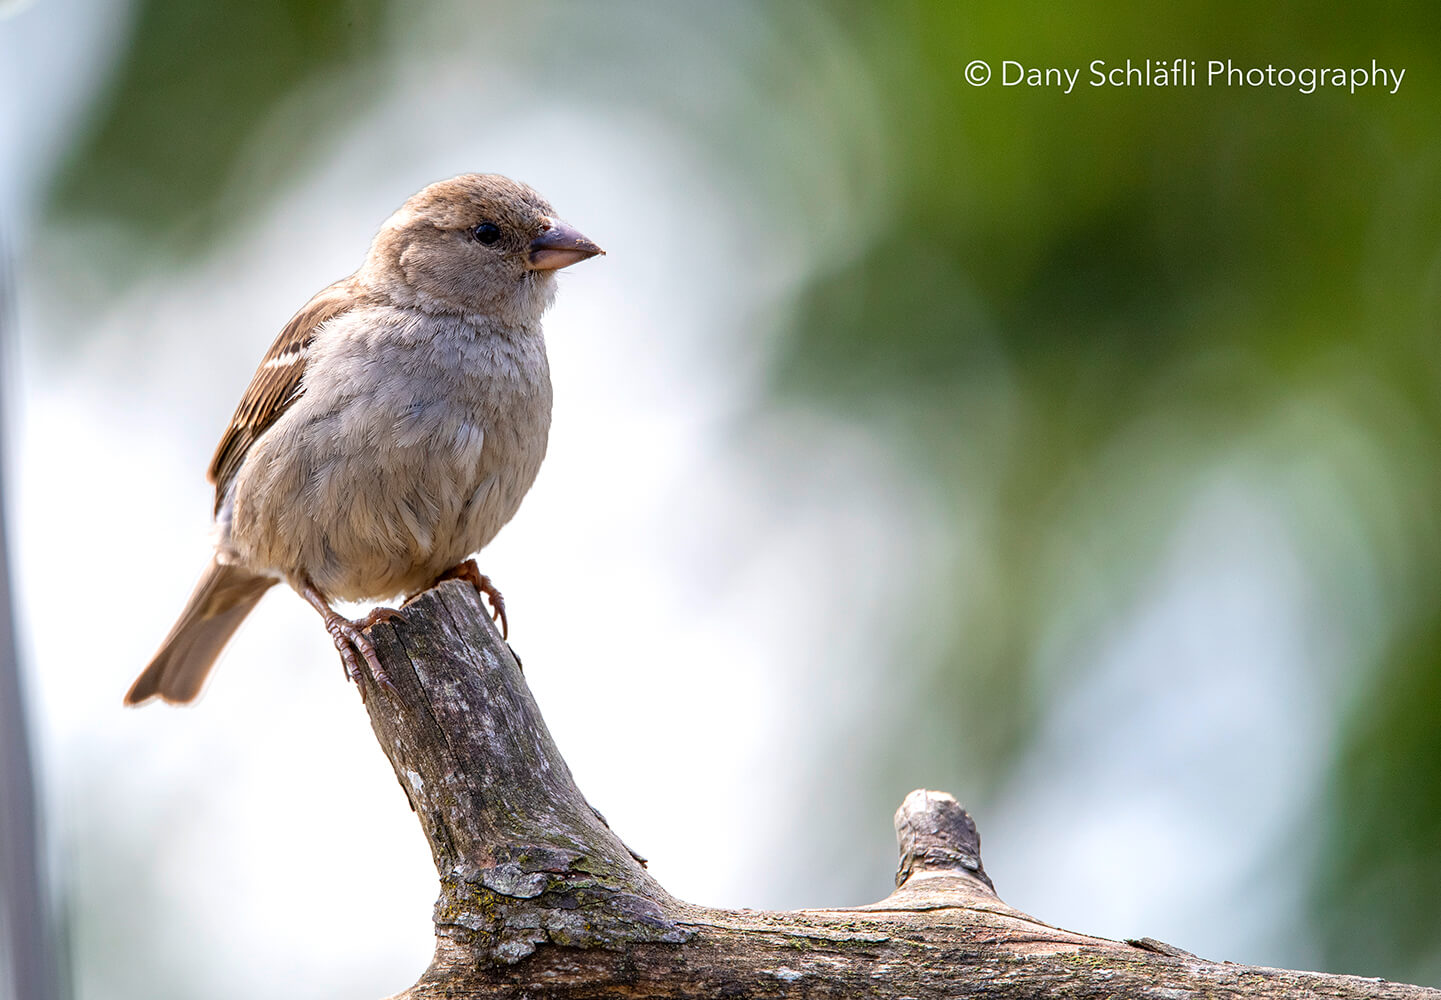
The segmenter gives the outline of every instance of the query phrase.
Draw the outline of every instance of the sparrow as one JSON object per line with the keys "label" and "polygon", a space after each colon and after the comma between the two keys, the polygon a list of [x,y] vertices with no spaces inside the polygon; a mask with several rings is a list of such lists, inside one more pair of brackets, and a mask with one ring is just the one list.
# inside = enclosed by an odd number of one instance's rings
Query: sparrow
{"label": "sparrow", "polygon": [[361,683],[361,660],[381,685],[390,686],[364,628],[399,613],[383,607],[355,622],[334,610],[333,601],[381,601],[421,591],[452,576],[469,580],[485,593],[505,632],[504,600],[471,560],[513,516],[536,477],[546,450],[553,397],[540,319],[555,297],[556,271],[604,252],[557,216],[548,202],[526,185],[496,174],[466,174],[430,185],[413,196],[383,224],[359,270],[319,292],[291,318],[262,360],[217,447],[207,474],[215,489],[215,554],[169,635],[125,696],[125,703],[193,701],[233,632],[272,586],[285,581],[321,615],[350,678]]}

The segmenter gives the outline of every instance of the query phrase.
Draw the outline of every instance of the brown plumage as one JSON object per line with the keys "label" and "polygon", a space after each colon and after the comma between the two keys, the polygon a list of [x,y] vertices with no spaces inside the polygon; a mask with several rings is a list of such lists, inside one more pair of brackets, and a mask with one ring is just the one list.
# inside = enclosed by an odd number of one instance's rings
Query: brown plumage
{"label": "brown plumage", "polygon": [[[361,660],[386,684],[361,622],[345,620],[330,607],[333,600],[380,600],[421,590],[459,569],[512,517],[533,481],[546,450],[552,393],[539,319],[554,295],[554,271],[602,251],[561,221],[534,190],[501,176],[471,174],[434,184],[414,196],[384,224],[360,270],[317,294],[287,324],[260,364],[212,459],[208,477],[216,485],[216,554],[166,641],[126,695],[126,703],[192,701],[234,630],[270,587],[285,580],[321,614],[351,676],[358,680]],[[490,584],[471,569],[460,574]]]}
{"label": "brown plumage", "polygon": [[265,355],[216,449],[207,474],[209,481],[216,486],[215,513],[219,512],[227,489],[251,445],[284,411],[295,399],[305,369],[308,350],[322,324],[366,301],[365,291],[353,275],[334,283],[316,295],[288,322]]}

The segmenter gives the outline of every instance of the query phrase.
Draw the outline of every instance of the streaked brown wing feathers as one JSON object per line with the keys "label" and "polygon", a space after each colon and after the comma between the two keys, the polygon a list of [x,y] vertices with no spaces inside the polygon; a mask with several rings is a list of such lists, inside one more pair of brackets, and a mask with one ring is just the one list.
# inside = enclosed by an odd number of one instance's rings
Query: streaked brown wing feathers
{"label": "streaked brown wing feathers", "polygon": [[260,364],[212,458],[207,477],[216,487],[216,509],[218,513],[226,490],[251,446],[300,395],[309,347],[321,325],[356,306],[360,299],[360,291],[354,278],[350,277],[337,282],[320,292],[295,314],[278,336]]}

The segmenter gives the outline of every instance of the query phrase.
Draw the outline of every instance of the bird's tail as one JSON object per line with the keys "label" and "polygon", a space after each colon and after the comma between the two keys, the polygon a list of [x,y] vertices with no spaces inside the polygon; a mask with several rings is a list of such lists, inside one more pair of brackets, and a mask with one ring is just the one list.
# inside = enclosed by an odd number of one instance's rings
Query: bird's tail
{"label": "bird's tail", "polygon": [[170,703],[187,703],[197,696],[217,658],[234,632],[268,589],[278,581],[213,559],[186,605],[179,619],[149,664],[136,680],[125,697],[125,705],[137,705],[157,696]]}

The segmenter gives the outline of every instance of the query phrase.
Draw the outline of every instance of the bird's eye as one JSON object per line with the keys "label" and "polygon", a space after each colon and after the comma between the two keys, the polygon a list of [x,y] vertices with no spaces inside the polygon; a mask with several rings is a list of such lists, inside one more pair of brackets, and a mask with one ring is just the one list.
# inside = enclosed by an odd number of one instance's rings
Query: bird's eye
{"label": "bird's eye", "polygon": [[478,242],[485,245],[492,245],[501,237],[501,230],[495,223],[486,221],[476,226],[471,231],[471,236]]}

